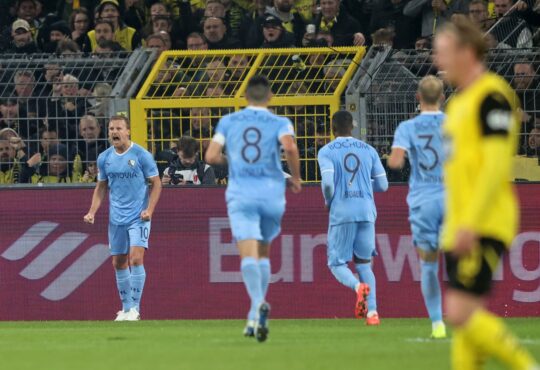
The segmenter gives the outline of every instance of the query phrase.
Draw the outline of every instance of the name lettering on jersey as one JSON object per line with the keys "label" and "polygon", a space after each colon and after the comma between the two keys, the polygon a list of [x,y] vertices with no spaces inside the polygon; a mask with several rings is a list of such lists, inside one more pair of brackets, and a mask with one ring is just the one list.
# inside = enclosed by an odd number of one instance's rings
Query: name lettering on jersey
{"label": "name lettering on jersey", "polygon": [[352,148],[354,147],[360,149],[367,149],[370,147],[366,144],[358,141],[335,141],[328,145],[328,149],[332,150],[345,148],[344,149]]}
{"label": "name lettering on jersey", "polygon": [[358,191],[345,191],[343,197],[347,199],[348,198],[364,198],[363,192],[360,190],[356,190]]}
{"label": "name lettering on jersey", "polygon": [[137,178],[138,176],[136,172],[108,172],[108,177],[112,179],[126,179]]}
{"label": "name lettering on jersey", "polygon": [[443,178],[441,176],[437,176],[427,175],[421,177],[421,181],[424,183],[441,183],[443,182]]}
{"label": "name lettering on jersey", "polygon": [[507,110],[499,110],[495,109],[490,111],[486,117],[486,121],[489,127],[493,130],[508,130],[511,124],[512,120],[512,113]]}

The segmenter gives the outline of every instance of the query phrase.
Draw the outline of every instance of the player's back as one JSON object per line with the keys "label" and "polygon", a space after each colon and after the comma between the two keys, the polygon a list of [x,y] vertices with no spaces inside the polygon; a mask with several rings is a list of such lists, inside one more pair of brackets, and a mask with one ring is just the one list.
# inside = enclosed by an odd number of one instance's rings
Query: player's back
{"label": "player's back", "polygon": [[285,184],[280,157],[280,138],[284,135],[295,135],[291,123],[287,118],[280,117],[263,108],[247,107],[248,108],[223,117],[216,131],[224,136],[229,170],[229,178],[227,192],[227,199],[234,197],[257,199],[270,199],[279,196],[284,197],[285,189]]}
{"label": "player's back", "polygon": [[375,149],[366,143],[352,137],[338,137],[319,151],[319,162],[321,166],[321,171],[325,171],[325,168],[333,168],[334,174],[334,195],[330,205],[330,224],[335,225],[350,222],[376,222],[376,209],[374,201],[372,179],[379,176],[386,176],[378,155]]}
{"label": "player's back", "polygon": [[410,207],[415,207],[424,202],[443,197],[444,190],[442,165],[444,158],[442,134],[442,126],[445,116],[442,112],[423,112],[414,118],[401,123],[396,131],[393,147],[403,148],[407,151],[411,169],[409,181],[410,190],[407,200]]}

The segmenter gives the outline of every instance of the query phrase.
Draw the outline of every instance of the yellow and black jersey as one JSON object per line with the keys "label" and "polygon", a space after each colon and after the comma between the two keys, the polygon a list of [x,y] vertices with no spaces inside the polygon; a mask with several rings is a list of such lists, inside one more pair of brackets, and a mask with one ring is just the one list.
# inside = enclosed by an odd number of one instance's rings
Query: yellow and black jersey
{"label": "yellow and black jersey", "polygon": [[456,232],[461,228],[473,229],[480,237],[496,239],[509,246],[517,230],[518,222],[518,205],[510,179],[512,174],[513,158],[517,145],[517,133],[519,129],[518,98],[506,81],[498,75],[487,72],[468,87],[452,97],[447,107],[447,117],[443,127],[446,154],[445,173],[445,184],[447,193],[446,214],[441,237],[441,245],[446,250],[451,250],[454,244]]}

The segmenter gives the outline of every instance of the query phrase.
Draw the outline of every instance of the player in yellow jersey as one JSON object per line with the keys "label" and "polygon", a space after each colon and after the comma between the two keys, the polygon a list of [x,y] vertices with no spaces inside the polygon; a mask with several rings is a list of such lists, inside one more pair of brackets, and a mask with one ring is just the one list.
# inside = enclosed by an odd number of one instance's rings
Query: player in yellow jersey
{"label": "player in yellow jersey", "polygon": [[517,109],[518,103],[516,95],[505,80],[497,75],[487,71],[483,61],[487,47],[480,30],[465,17],[458,17],[452,23],[444,24],[436,35],[434,45],[434,61],[444,77],[457,91],[447,106],[447,118],[443,126],[446,151],[446,162],[444,168],[447,195],[445,219],[440,243],[445,251],[449,283],[446,295],[446,312],[448,322],[454,326],[452,346],[452,366],[454,370],[472,370],[481,369],[484,358],[494,357],[513,370],[532,370],[540,369],[531,356],[507,329],[501,320],[485,309],[485,300],[490,289],[492,277],[502,254],[509,248],[518,226],[518,208],[513,187],[510,182],[513,156],[517,145],[517,132],[520,119]]}

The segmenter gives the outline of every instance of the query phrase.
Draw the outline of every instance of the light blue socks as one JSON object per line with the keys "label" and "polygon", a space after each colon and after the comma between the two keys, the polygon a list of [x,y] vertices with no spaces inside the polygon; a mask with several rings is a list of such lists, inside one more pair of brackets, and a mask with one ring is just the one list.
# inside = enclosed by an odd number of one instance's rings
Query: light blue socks
{"label": "light blue socks", "polygon": [[442,321],[442,304],[440,284],[438,278],[438,262],[429,262],[421,261],[421,290],[429,316],[432,322]]}
{"label": "light blue socks", "polygon": [[256,258],[250,257],[244,257],[241,262],[241,270],[242,276],[246,289],[251,300],[251,308],[248,315],[248,320],[255,320],[257,317],[257,311],[258,307],[263,300],[263,294],[261,280],[261,272],[259,267],[259,263]]}

